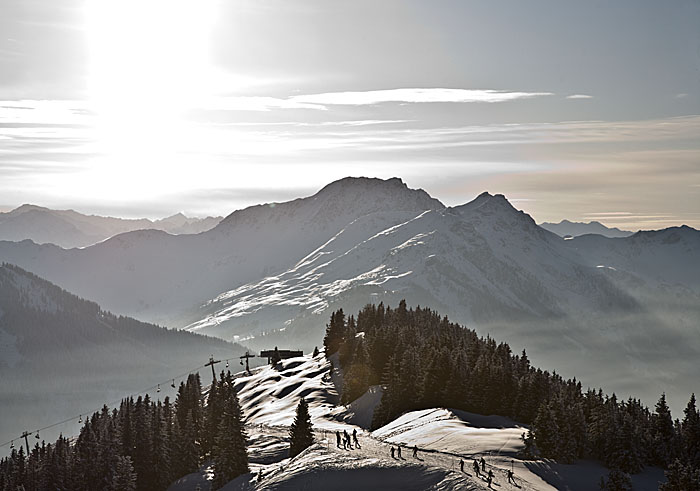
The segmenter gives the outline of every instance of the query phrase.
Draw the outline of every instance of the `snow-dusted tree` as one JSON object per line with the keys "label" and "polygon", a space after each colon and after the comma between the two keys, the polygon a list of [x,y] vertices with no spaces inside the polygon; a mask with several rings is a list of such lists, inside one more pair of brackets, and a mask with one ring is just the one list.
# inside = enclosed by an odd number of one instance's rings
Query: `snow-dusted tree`
{"label": "snow-dusted tree", "polygon": [[289,434],[290,436],[290,449],[289,453],[290,457],[294,457],[313,444],[313,433],[310,414],[309,415],[308,403],[302,397],[297,406],[295,419],[290,428]]}
{"label": "snow-dusted tree", "polygon": [[244,473],[249,471],[246,447],[246,437],[243,426],[240,404],[235,393],[231,392],[222,403],[223,411],[215,445],[212,451],[212,455],[214,462],[214,488],[223,487],[227,482]]}

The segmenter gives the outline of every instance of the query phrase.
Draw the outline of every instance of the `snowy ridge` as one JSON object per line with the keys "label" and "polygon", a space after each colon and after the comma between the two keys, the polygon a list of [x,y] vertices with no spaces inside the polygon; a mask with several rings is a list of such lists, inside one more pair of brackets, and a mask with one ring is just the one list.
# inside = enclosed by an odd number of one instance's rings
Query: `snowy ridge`
{"label": "snowy ridge", "polygon": [[[469,302],[464,305],[463,318],[480,320],[496,313],[523,312],[533,315],[559,314],[568,305],[589,309],[602,299],[604,290],[609,297],[610,283],[592,267],[582,266],[583,261],[560,240],[537,227],[530,217],[513,209],[502,196],[481,195],[474,203],[441,211],[426,211],[392,225],[398,216],[370,215],[356,220],[311,254],[283,273],[225,292],[206,304],[203,311],[208,313],[187,329],[206,331],[213,326],[217,335],[225,335],[224,323],[254,314],[262,313],[266,326],[272,321],[280,325],[298,314],[293,310],[301,308],[312,314],[320,314],[340,299],[359,294],[365,303],[370,300],[370,292],[384,296],[396,292],[408,296],[417,291],[427,293],[414,303],[457,306],[472,295],[478,295],[479,305]],[[250,337],[254,332],[238,333],[235,324],[228,324],[231,333]],[[587,283],[583,287],[569,278],[583,275]],[[374,232],[381,224],[391,224],[388,228]],[[278,311],[276,317],[263,310]],[[601,293],[591,298],[597,288]]]}
{"label": "snowy ridge", "polygon": [[[584,461],[566,466],[540,461],[522,461],[516,455],[523,445],[520,436],[524,427],[503,417],[478,415],[442,408],[409,412],[371,433],[341,420],[347,409],[335,406],[337,391],[334,381],[339,374],[321,353],[316,357],[306,356],[284,360],[275,368],[269,366],[253,369],[250,374],[236,374],[235,384],[244,414],[249,441],[250,473],[237,478],[226,485],[223,490],[337,489],[342,490],[370,489],[423,490],[488,490],[485,479],[475,476],[472,467],[473,459],[484,457],[488,470],[494,471],[494,488],[510,489],[505,472],[512,468],[521,490],[547,490],[560,489],[583,490],[594,489],[600,478],[609,471],[596,463]],[[293,420],[297,403],[302,396],[308,401],[315,432],[315,443],[292,460],[287,457],[289,425]],[[198,483],[205,490],[212,475],[206,465],[200,472],[186,476],[172,485],[170,491],[192,490]],[[662,472],[652,469],[633,477],[635,490],[655,490]],[[361,448],[343,449],[336,446],[335,431],[352,433],[357,431]],[[391,456],[390,447],[403,446],[401,458]],[[419,447],[418,457],[413,457],[411,451],[413,444]],[[464,472],[459,467],[460,457],[465,461]]]}

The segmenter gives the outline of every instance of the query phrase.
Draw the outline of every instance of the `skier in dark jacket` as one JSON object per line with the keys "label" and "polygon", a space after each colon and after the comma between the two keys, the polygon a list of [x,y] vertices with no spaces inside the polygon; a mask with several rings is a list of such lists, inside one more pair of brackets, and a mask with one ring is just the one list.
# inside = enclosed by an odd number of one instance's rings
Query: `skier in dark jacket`
{"label": "skier in dark jacket", "polygon": [[418,455],[418,447],[414,445],[413,450],[413,457],[417,458],[418,457],[417,453]]}
{"label": "skier in dark jacket", "polygon": [[401,452],[401,446],[399,445],[397,445],[397,455],[398,459],[402,459]]}
{"label": "skier in dark jacket", "polygon": [[507,477],[509,485],[511,483],[515,485],[516,483],[514,478],[514,474],[512,470],[508,470],[507,473]]}
{"label": "skier in dark jacket", "polygon": [[488,478],[487,483],[488,481],[488,486],[490,487],[492,483],[494,475],[492,470],[490,469],[488,473]]}
{"label": "skier in dark jacket", "polygon": [[337,447],[340,448],[341,444],[341,436],[339,431],[336,431],[336,433]]}
{"label": "skier in dark jacket", "polygon": [[352,449],[353,448],[351,444],[350,435],[346,432],[348,431],[344,430],[344,436],[345,444],[346,444],[348,448]]}
{"label": "skier in dark jacket", "polygon": [[481,469],[484,473],[485,471],[485,465],[486,465],[485,461],[483,457],[481,457],[480,461],[481,465]]}
{"label": "skier in dark jacket", "polygon": [[359,449],[361,447],[358,440],[357,435],[357,431],[358,430],[354,429],[353,430],[352,436],[354,445]]}
{"label": "skier in dark jacket", "polygon": [[461,458],[459,463],[460,465],[460,470],[463,474],[464,472],[464,462]]}
{"label": "skier in dark jacket", "polygon": [[392,446],[390,450],[391,454],[391,457],[394,458],[395,458],[395,450],[393,446]]}
{"label": "skier in dark jacket", "polygon": [[475,472],[477,477],[480,477],[480,470],[478,461],[475,459],[473,462],[473,468]]}

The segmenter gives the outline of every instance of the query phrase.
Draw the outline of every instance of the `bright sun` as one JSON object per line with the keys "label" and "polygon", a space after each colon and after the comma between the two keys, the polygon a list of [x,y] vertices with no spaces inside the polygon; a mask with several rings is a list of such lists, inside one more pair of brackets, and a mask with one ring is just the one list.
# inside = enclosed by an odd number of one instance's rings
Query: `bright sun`
{"label": "bright sun", "polygon": [[112,187],[131,190],[132,194],[140,194],[133,173],[137,172],[145,190],[155,178],[164,184],[178,184],[163,182],[164,176],[175,174],[177,146],[184,133],[182,114],[199,99],[207,96],[207,85],[211,68],[209,57],[209,39],[215,16],[215,0],[88,0],[86,15],[90,60],[89,83],[91,104],[97,116],[98,146],[104,159],[94,166],[94,172]]}

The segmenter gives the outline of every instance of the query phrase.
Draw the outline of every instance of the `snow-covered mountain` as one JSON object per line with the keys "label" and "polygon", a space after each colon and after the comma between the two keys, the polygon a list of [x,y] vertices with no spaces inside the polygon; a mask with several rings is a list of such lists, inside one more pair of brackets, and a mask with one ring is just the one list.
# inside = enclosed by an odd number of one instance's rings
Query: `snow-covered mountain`
{"label": "snow-covered mountain", "polygon": [[539,226],[562,237],[574,237],[589,234],[596,234],[611,238],[631,236],[634,232],[624,230],[614,227],[610,228],[597,221],[583,222],[572,222],[568,220],[563,220],[558,223],[543,222]]}
{"label": "snow-covered mountain", "polygon": [[[81,299],[42,279],[15,266],[4,264],[0,267],[0,414],[0,443],[17,436],[19,429],[34,429],[96,407],[205,364],[211,354],[220,359],[236,358],[245,351],[244,347],[216,339],[158,327],[104,311],[95,303]],[[73,428],[57,428],[64,432]]]}
{"label": "snow-covered mountain", "polygon": [[387,211],[397,217],[383,219],[376,224],[376,233],[428,209],[443,209],[443,205],[423,191],[410,189],[399,179],[386,179],[348,178],[329,184],[313,196],[284,203],[273,203],[251,207],[232,213],[213,229],[199,234],[174,236],[157,230],[140,230],[118,235],[93,246],[82,249],[64,250],[50,244],[38,245],[29,241],[15,242],[0,242],[0,259],[20,266],[61,285],[80,295],[92,298],[108,309],[150,321],[175,326],[185,325],[197,319],[198,306],[222,292],[285,270],[334,236],[344,227],[358,218]]}
{"label": "snow-covered mountain", "polygon": [[265,204],[234,212],[213,229],[200,234],[175,236],[152,230],[125,233],[85,249],[66,250],[30,242],[0,242],[0,260],[10,261],[96,301],[113,311],[246,343],[257,349],[287,344],[309,349],[319,344],[329,312],[340,307],[351,313],[367,303],[383,301],[395,305],[404,297],[411,305],[429,306],[482,333],[509,340],[514,349],[525,349],[538,364],[611,391],[642,396],[649,405],[665,390],[676,411],[692,391],[700,392],[694,375],[700,351],[700,274],[700,231],[686,227],[639,233],[620,239],[588,234],[568,241],[538,226],[530,216],[513,208],[504,196],[486,193],[461,206],[447,208],[423,191],[410,189],[399,179],[348,178],[330,184],[312,196],[284,203]]}
{"label": "snow-covered mountain", "polygon": [[91,245],[121,233],[143,229],[157,229],[173,234],[189,234],[198,233],[211,229],[220,222],[221,217],[190,218],[180,213],[160,220],[138,219],[125,219],[82,214],[72,210],[56,210],[29,204],[25,204],[9,212],[0,213],[0,240],[20,241],[28,239],[40,244],[49,243],[65,248],[82,247]]}
{"label": "snow-covered mountain", "polygon": [[656,232],[641,232],[623,240],[590,235],[567,241],[537,226],[529,216],[513,208],[503,196],[484,193],[472,202],[453,208],[428,210],[412,217],[388,212],[369,214],[348,224],[337,235],[284,271],[224,292],[202,306],[200,319],[187,328],[225,338],[242,339],[252,346],[263,347],[293,341],[309,349],[321,339],[328,311],[341,307],[351,313],[367,303],[382,301],[395,305],[404,297],[411,305],[428,305],[448,314],[450,318],[513,342],[514,346],[527,349],[534,361],[570,376],[579,376],[590,385],[604,385],[610,390],[638,394],[651,402],[665,389],[678,408],[689,393],[697,389],[693,366],[699,354],[700,280],[691,265],[700,265],[700,232],[687,227]]}

